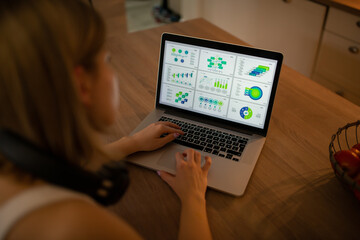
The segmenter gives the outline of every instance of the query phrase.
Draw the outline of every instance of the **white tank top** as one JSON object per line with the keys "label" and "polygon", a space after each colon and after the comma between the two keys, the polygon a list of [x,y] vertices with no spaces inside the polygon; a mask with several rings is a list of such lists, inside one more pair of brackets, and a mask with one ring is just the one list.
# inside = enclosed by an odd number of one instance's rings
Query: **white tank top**
{"label": "white tank top", "polygon": [[37,209],[46,205],[59,201],[69,199],[81,199],[90,202],[95,203],[92,199],[86,195],[73,191],[63,188],[52,185],[41,185],[43,186],[33,187],[22,192],[5,202],[0,208],[0,240],[5,239],[6,235],[17,222],[28,214]]}

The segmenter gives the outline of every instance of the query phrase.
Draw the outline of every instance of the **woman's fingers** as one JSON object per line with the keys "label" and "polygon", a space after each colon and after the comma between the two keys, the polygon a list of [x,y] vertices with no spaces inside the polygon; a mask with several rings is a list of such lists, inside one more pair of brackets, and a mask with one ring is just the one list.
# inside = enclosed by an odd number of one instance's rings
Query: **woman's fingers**
{"label": "woman's fingers", "polygon": [[183,134],[185,133],[181,130],[176,128],[174,128],[170,126],[160,124],[162,125],[158,128],[160,128],[160,134],[168,133],[169,134],[174,133]]}
{"label": "woman's fingers", "polygon": [[200,167],[201,165],[201,156],[200,152],[196,151],[194,153],[194,160],[196,164]]}
{"label": "woman's fingers", "polygon": [[203,172],[207,175],[210,168],[212,162],[211,157],[207,156],[205,156],[205,163],[203,167],[202,168]]}
{"label": "woman's fingers", "polygon": [[184,159],[184,155],[182,153],[178,152],[177,151],[175,155],[176,161],[176,168],[179,169],[183,163]]}
{"label": "woman's fingers", "polygon": [[161,122],[157,122],[157,124],[161,124],[171,127],[179,129],[181,129],[181,127],[175,124],[170,122],[160,121]]}
{"label": "woman's fingers", "polygon": [[160,140],[162,145],[164,145],[172,141],[180,135],[179,133],[173,133],[169,134],[164,137],[159,139]]}
{"label": "woman's fingers", "polygon": [[186,158],[188,163],[194,163],[195,161],[195,150],[190,148],[188,149],[187,149],[183,152],[186,154]]}

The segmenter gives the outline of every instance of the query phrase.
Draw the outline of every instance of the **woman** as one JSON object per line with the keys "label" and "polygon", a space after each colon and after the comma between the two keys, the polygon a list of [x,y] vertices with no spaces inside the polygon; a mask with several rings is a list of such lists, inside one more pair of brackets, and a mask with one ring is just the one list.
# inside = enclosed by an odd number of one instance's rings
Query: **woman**
{"label": "woman", "polygon": [[[160,122],[150,125],[142,131],[106,146],[102,146],[100,136],[115,120],[119,102],[117,81],[110,65],[110,55],[104,48],[105,31],[103,21],[98,14],[81,1],[69,0],[1,0],[0,5],[0,128],[9,130],[18,134],[40,147],[49,151],[78,166],[94,171],[110,160],[120,160],[133,152],[154,150],[164,145],[183,133],[177,125],[167,122]],[[0,239],[138,239],[142,238],[128,224],[92,201],[88,196],[52,185],[15,167],[0,152]],[[207,221],[205,206],[205,194],[207,183],[207,174],[212,160],[206,156],[206,164],[201,168],[200,154],[189,148],[185,152],[176,154],[177,169],[176,176],[163,172],[159,172],[160,177],[169,184],[179,197],[182,205],[179,235],[179,239],[210,239],[211,235]],[[165,133],[169,134],[165,137],[160,137]]]}

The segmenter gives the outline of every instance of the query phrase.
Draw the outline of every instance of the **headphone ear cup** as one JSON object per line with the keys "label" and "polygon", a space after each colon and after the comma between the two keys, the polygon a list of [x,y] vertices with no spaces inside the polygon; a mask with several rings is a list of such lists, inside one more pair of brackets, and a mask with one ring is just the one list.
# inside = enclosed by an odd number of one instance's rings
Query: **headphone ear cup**
{"label": "headphone ear cup", "polygon": [[118,161],[113,161],[103,165],[100,170],[97,171],[97,175],[102,179],[102,186],[97,191],[95,196],[92,197],[96,198],[94,199],[103,205],[107,206],[115,203],[122,197],[126,190],[130,182],[129,177],[128,171],[124,162]]}

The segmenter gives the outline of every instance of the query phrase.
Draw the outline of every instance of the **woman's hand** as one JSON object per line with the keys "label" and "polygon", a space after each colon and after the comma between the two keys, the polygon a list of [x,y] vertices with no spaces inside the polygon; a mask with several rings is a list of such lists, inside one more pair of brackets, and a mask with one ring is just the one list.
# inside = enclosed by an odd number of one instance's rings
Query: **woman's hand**
{"label": "woman's hand", "polygon": [[176,153],[176,175],[174,176],[166,172],[162,171],[158,172],[161,178],[170,185],[170,186],[176,193],[181,200],[182,204],[193,203],[194,200],[198,202],[199,200],[205,202],[205,194],[207,186],[207,177],[209,169],[211,165],[211,158],[207,156],[205,158],[206,161],[203,167],[201,169],[201,154],[193,149],[188,149],[182,153]]}
{"label": "woman's hand", "polygon": [[[180,130],[179,126],[173,123],[167,122],[157,122],[151,124],[144,129],[138,132],[132,136],[133,139],[138,148],[137,151],[151,151],[159,148],[172,141],[176,138],[181,134],[184,134],[184,132]],[[166,134],[166,136],[163,135]]]}
{"label": "woman's hand", "polygon": [[188,149],[182,153],[176,153],[176,175],[174,176],[163,171],[158,172],[161,178],[169,184],[179,197],[182,204],[180,220],[179,235],[179,239],[212,239],[211,233],[207,219],[205,199],[205,194],[207,186],[207,177],[209,169],[211,165],[211,157],[205,157],[206,162],[201,169],[201,154],[192,149]]}

